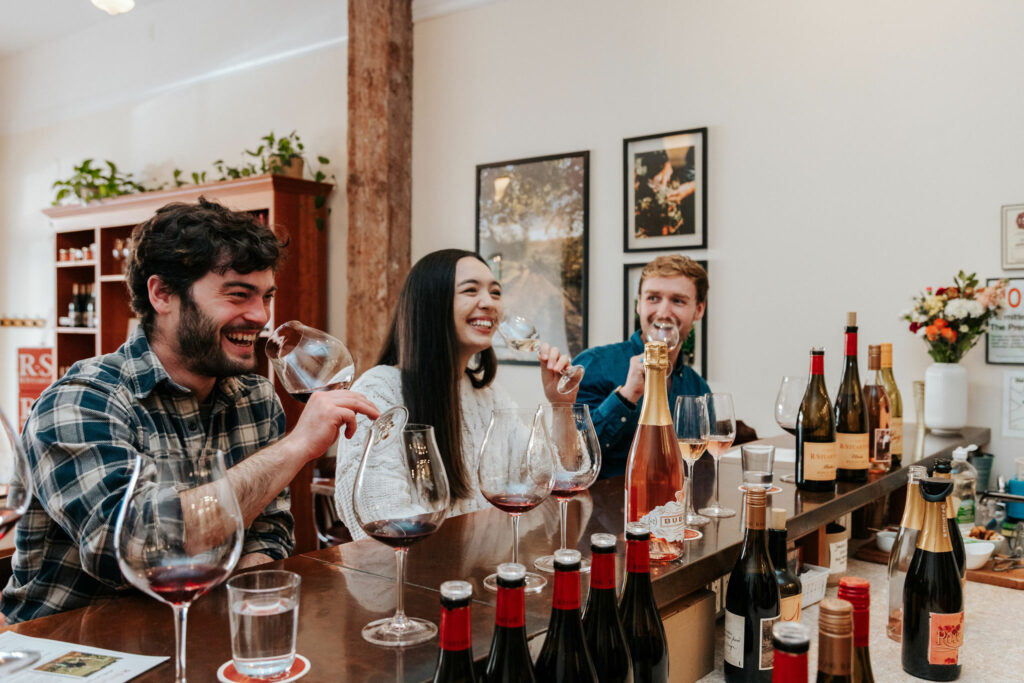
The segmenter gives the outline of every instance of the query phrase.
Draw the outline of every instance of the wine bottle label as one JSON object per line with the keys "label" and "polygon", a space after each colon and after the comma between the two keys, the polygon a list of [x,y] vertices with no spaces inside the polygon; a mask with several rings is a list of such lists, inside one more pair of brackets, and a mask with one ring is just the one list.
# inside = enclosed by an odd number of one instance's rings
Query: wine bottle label
{"label": "wine bottle label", "polygon": [[654,508],[639,520],[647,524],[653,537],[658,537],[670,542],[675,541],[680,542],[684,540],[686,525],[686,514],[684,504],[679,500],[683,498],[682,492],[676,492],[676,499]]}
{"label": "wine bottle label", "polygon": [[734,666],[742,668],[743,664],[744,622],[744,617],[736,614],[730,611],[726,610],[725,617],[724,640],[723,648],[725,661]]}
{"label": "wine bottle label", "polygon": [[831,481],[836,479],[837,453],[837,442],[820,443],[808,442],[804,441],[803,446],[803,475],[806,480],[821,481]]}
{"label": "wine bottle label", "polygon": [[[598,553],[592,553],[591,589],[616,589],[615,570],[615,553]],[[646,546],[642,551],[645,556],[649,556],[649,542],[638,541],[630,541],[626,543],[637,543]],[[627,560],[631,559],[636,553],[632,552],[632,548],[627,548]],[[634,571],[631,567],[629,571]]]}
{"label": "wine bottle label", "polygon": [[461,651],[471,648],[471,631],[470,608],[466,607],[442,610],[440,628],[440,648],[448,651]]}
{"label": "wine bottle label", "polygon": [[512,628],[525,627],[524,589],[499,588],[495,622],[497,627]]}
{"label": "wine bottle label", "polygon": [[580,580],[580,573],[578,570],[572,571],[563,571],[556,571],[553,602],[553,608],[561,610],[576,610],[580,609],[581,603]]}
{"label": "wine bottle label", "polygon": [[843,573],[847,570],[848,550],[847,540],[844,539],[830,544],[830,560],[829,573],[832,575]]}
{"label": "wine bottle label", "polygon": [[964,614],[962,611],[957,613],[929,613],[929,637],[928,662],[933,665],[958,665],[959,650],[963,643],[963,620]]}
{"label": "wine bottle label", "polygon": [[769,670],[773,669],[774,649],[772,642],[772,626],[779,620],[779,616],[768,618],[761,618],[760,623],[759,666],[760,670]]}
{"label": "wine bottle label", "polygon": [[869,435],[865,433],[837,433],[838,459],[838,467],[845,469],[867,469],[869,464]]}
{"label": "wine bottle label", "polygon": [[785,621],[798,622],[801,616],[802,602],[802,593],[781,598],[780,603],[780,620]]}
{"label": "wine bottle label", "polygon": [[892,417],[890,425],[891,433],[891,439],[890,450],[893,456],[901,456],[903,452],[903,417]]}
{"label": "wine bottle label", "polygon": [[891,464],[891,429],[885,428],[875,428],[873,436],[873,462],[879,464],[887,466]]}

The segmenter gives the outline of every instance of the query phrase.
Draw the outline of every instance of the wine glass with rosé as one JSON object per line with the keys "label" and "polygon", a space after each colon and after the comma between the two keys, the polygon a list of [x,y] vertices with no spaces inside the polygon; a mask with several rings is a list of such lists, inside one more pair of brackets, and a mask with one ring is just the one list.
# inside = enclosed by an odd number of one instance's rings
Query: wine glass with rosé
{"label": "wine glass with ros\u00e9", "polygon": [[697,513],[693,507],[692,497],[694,465],[704,453],[708,445],[709,425],[707,403],[705,396],[684,396],[677,397],[675,408],[674,423],[677,440],[682,458],[687,464],[687,474],[685,480],[686,526],[691,527],[707,524],[711,519]]}
{"label": "wine glass with ros\u00e9", "polygon": [[[555,481],[555,470],[551,440],[545,423],[543,406],[531,411],[521,411],[514,409],[494,410],[478,455],[477,476],[481,493],[492,505],[509,514],[513,530],[512,563],[519,563],[519,517],[540,504],[551,494]],[[524,590],[531,593],[539,592],[547,582],[545,578],[533,572],[527,572]],[[486,576],[483,582],[484,588],[497,592],[497,573]]]}
{"label": "wine glass with ros\u00e9", "polygon": [[[775,403],[775,418],[777,423],[782,429],[795,437],[796,433],[796,425],[799,408],[806,390],[808,380],[807,376],[784,376],[781,381]],[[779,478],[784,482],[794,483],[796,478],[794,473],[786,473]]]}
{"label": "wine glass with ros\u00e9", "polygon": [[[524,316],[513,313],[506,313],[499,325],[498,331],[508,348],[514,351],[537,353],[540,349],[542,343],[537,329],[531,320]],[[571,365],[562,371],[557,386],[557,392],[567,395],[577,388],[584,374],[584,367],[577,365]]]}
{"label": "wine glass with ros\u00e9", "polygon": [[297,321],[289,321],[276,328],[267,340],[266,353],[274,370],[275,375],[287,392],[298,401],[305,403],[313,392],[348,389],[354,379],[355,367],[351,354],[343,343],[335,337]]}
{"label": "wine glass with ros\u00e9", "polygon": [[172,607],[175,619],[176,665],[175,681],[184,682],[186,670],[186,629],[188,609],[192,602],[225,580],[240,557],[243,534],[242,515],[233,489],[227,477],[223,453],[215,449],[201,449],[196,451],[170,450],[136,455],[133,473],[116,522],[115,545],[117,560],[124,577],[136,588]]}
{"label": "wine glass with ros\u00e9", "polygon": [[[544,423],[551,438],[554,458],[555,478],[552,494],[559,502],[560,522],[560,549],[567,549],[566,532],[568,503],[573,497],[589,488],[597,478],[601,465],[601,455],[600,444],[586,404],[564,404],[541,405]],[[554,573],[554,554],[536,559],[534,565],[537,569],[549,573]],[[590,561],[584,558],[581,562],[580,572],[590,572]]]}
{"label": "wine glass with ros\u00e9", "polygon": [[437,625],[425,619],[407,616],[404,609],[405,559],[410,547],[438,530],[446,518],[450,503],[450,490],[447,475],[437,446],[433,426],[407,423],[408,413],[404,407],[399,406],[387,411],[374,421],[359,467],[353,492],[353,508],[357,521],[367,535],[395,549],[397,583],[396,608],[394,616],[370,622],[362,630],[363,638],[373,644],[390,647],[403,647],[425,642],[437,635]]}
{"label": "wine glass with ros\u00e9", "polygon": [[720,479],[719,474],[720,458],[733,444],[736,434],[736,426],[735,413],[731,394],[725,393],[710,393],[705,395],[708,415],[708,426],[707,451],[712,455],[714,462],[714,498],[710,505],[699,510],[699,514],[711,517],[730,517],[736,514],[735,510],[721,506],[719,500]]}

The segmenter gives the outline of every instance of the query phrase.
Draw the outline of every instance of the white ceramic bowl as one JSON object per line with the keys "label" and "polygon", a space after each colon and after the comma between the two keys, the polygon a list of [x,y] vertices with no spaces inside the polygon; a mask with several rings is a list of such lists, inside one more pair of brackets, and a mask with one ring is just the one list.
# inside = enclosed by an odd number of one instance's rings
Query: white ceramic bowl
{"label": "white ceramic bowl", "polygon": [[1006,554],[1008,551],[1008,545],[1006,537],[1001,534],[997,534],[994,538],[986,540],[968,536],[964,536],[965,545],[970,544],[984,542],[992,543],[994,546],[993,554],[997,555],[1002,554]]}
{"label": "white ceramic bowl", "polygon": [[966,562],[967,569],[972,570],[979,569],[987,563],[993,552],[995,547],[993,543],[988,541],[979,541],[965,544]]}
{"label": "white ceramic bowl", "polygon": [[876,533],[876,546],[881,550],[885,552],[890,552],[894,544],[898,532],[883,530]]}

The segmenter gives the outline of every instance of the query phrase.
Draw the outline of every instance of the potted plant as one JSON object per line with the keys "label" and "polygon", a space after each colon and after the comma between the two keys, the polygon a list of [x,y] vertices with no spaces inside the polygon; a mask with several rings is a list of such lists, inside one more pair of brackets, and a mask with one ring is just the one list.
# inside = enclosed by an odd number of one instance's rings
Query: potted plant
{"label": "potted plant", "polygon": [[74,172],[69,178],[56,180],[51,187],[57,191],[52,204],[57,206],[73,196],[83,203],[95,200],[146,191],[145,187],[135,181],[131,173],[122,173],[117,167],[115,163],[108,160],[103,162],[104,166],[93,166],[93,159],[87,158],[73,168]]}

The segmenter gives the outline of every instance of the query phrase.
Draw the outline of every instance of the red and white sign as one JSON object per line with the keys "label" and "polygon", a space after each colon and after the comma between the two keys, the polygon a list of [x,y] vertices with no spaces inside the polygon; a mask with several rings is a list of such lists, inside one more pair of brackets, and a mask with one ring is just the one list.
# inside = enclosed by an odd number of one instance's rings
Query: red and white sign
{"label": "red and white sign", "polygon": [[53,349],[48,347],[32,347],[17,349],[18,367],[18,393],[19,431],[23,428],[33,403],[50,384],[53,380],[54,364]]}

